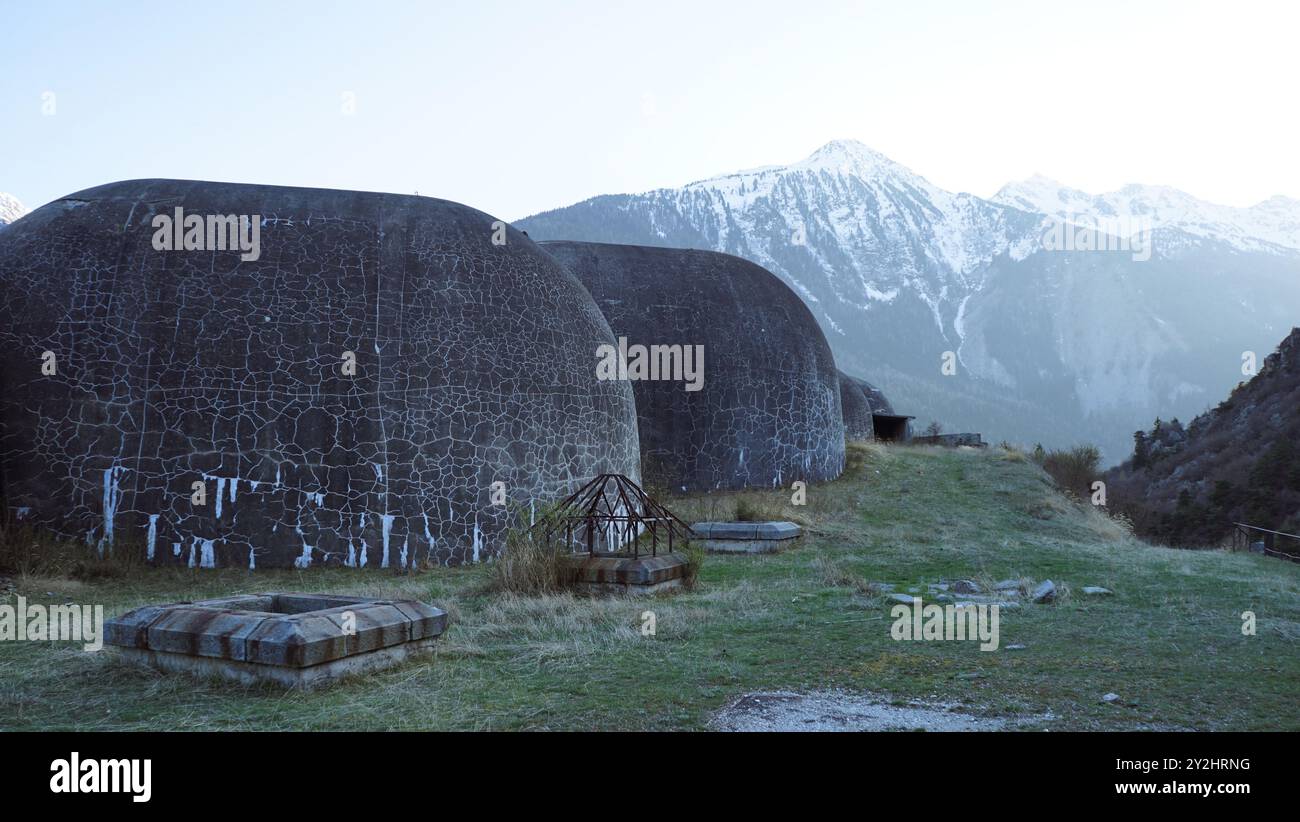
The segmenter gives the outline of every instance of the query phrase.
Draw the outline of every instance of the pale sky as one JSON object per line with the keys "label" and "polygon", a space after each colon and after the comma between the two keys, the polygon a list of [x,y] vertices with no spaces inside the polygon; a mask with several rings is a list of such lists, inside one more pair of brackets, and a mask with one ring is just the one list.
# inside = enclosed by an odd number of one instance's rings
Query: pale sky
{"label": "pale sky", "polygon": [[[1046,2],[819,2],[488,2],[342,2],[178,4],[6,1],[0,11],[0,187],[32,208],[76,190],[123,178],[170,177],[401,192],[448,197],[510,220],[593,196],[676,185],[734,170],[797,161],[831,139],[856,138],[948,189],[989,196],[1008,181],[1038,172],[1095,193],[1133,182],[1174,186],[1211,201],[1244,207],[1278,193],[1300,199],[1300,4],[1292,2]],[[355,114],[344,114],[345,93],[354,94]]]}

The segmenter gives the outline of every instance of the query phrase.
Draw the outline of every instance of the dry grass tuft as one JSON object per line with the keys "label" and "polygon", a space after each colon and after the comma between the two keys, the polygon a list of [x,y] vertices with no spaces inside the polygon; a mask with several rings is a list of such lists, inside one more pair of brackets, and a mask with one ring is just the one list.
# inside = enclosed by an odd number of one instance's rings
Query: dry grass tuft
{"label": "dry grass tuft", "polygon": [[699,573],[704,563],[706,553],[703,547],[692,542],[688,542],[682,552],[686,555],[687,561],[683,578],[683,587],[688,591],[695,591],[699,584]]}
{"label": "dry grass tuft", "polygon": [[822,555],[814,559],[812,565],[819,573],[823,582],[830,587],[841,587],[850,588],[858,593],[868,596],[878,596],[881,592],[879,586],[867,580],[859,574],[844,567],[834,556]]}
{"label": "dry grass tuft", "polygon": [[996,458],[1002,461],[1014,463],[1023,463],[1029,461],[1027,456],[1020,448],[1007,444],[1000,447],[996,453]]}
{"label": "dry grass tuft", "polygon": [[55,578],[88,581],[125,578],[145,566],[144,550],[141,546],[120,542],[108,549],[101,557],[97,550],[79,542],[61,539],[46,531],[29,526],[11,526],[0,528],[0,573],[33,578]]}
{"label": "dry grass tuft", "polygon": [[491,577],[488,587],[491,592],[525,595],[547,594],[559,591],[565,586],[562,564],[563,553],[553,545],[549,545],[540,536],[536,536],[521,528],[512,528],[506,534],[501,552],[493,564]]}

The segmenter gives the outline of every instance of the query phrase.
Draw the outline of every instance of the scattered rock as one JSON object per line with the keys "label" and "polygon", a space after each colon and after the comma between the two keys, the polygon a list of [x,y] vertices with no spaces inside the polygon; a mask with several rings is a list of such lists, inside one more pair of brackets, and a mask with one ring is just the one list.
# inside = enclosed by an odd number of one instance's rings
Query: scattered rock
{"label": "scattered rock", "polygon": [[899,603],[912,606],[914,598],[910,595],[899,593],[890,593],[885,597],[886,603]]}
{"label": "scattered rock", "polygon": [[1006,646],[1006,650],[1012,651],[1017,650],[1024,650],[1027,646],[1023,644],[1013,644]]}
{"label": "scattered rock", "polygon": [[988,599],[988,601],[978,602],[967,600],[956,603],[955,608],[959,610],[965,608],[971,608],[981,604],[997,606],[1001,610],[1012,610],[1020,607],[1019,602]]}
{"label": "scattered rock", "polygon": [[908,592],[912,594],[916,594],[920,592],[919,587],[912,586],[907,589]]}
{"label": "scattered rock", "polygon": [[1102,695],[1102,702],[1108,703],[1112,703],[1117,702],[1120,698],[1118,694],[1111,692]]}
{"label": "scattered rock", "polygon": [[1015,591],[1019,590],[1020,586],[1019,580],[1012,579],[1008,579],[997,582],[994,587],[996,591]]}
{"label": "scattered rock", "polygon": [[1034,590],[1031,595],[1032,600],[1036,603],[1048,603],[1053,601],[1056,596],[1056,589],[1054,583],[1049,579],[1039,584]]}
{"label": "scattered rock", "polygon": [[1084,586],[1081,590],[1085,595],[1096,596],[1102,596],[1113,595],[1112,591],[1103,587],[1095,586]]}
{"label": "scattered rock", "polygon": [[881,582],[869,583],[877,590],[883,592],[892,592],[895,587],[893,584]]}
{"label": "scattered rock", "polygon": [[959,580],[951,584],[950,589],[953,593],[970,594],[974,594],[981,593],[981,589],[978,584],[971,580]]}
{"label": "scattered rock", "polygon": [[949,590],[949,585],[946,583],[930,583],[928,586],[931,591],[941,591],[945,592]]}

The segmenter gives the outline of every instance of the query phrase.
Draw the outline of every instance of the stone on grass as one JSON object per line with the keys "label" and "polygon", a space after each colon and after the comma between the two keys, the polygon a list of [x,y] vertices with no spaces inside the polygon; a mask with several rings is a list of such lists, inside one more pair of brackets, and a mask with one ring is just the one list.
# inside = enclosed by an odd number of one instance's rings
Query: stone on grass
{"label": "stone on grass", "polygon": [[958,601],[962,602],[983,603],[995,603],[1005,601],[1005,592],[1003,596],[998,596],[979,594],[957,594],[954,598]]}
{"label": "stone on grass", "polygon": [[1102,695],[1102,701],[1106,703],[1112,703],[1117,702],[1120,698],[1118,694],[1111,692]]}
{"label": "stone on grass", "polygon": [[1042,604],[1052,602],[1056,596],[1056,589],[1054,583],[1049,579],[1039,584],[1033,591],[1031,597],[1034,602]]}
{"label": "stone on grass", "polygon": [[1012,579],[1008,579],[997,582],[993,588],[997,591],[1005,592],[1008,591],[1015,591],[1020,588],[1020,584],[1019,580]]}
{"label": "stone on grass", "polygon": [[890,593],[885,597],[886,603],[897,603],[909,605],[913,604],[914,597],[908,594],[896,593]]}
{"label": "stone on grass", "polygon": [[1105,596],[1113,594],[1113,592],[1107,588],[1096,586],[1084,586],[1081,590],[1085,595],[1096,596]]}
{"label": "stone on grass", "polygon": [[971,580],[962,579],[964,580],[958,580],[951,584],[950,589],[953,593],[972,594],[981,593],[981,588],[977,583]]}
{"label": "stone on grass", "polygon": [[965,600],[957,602],[954,607],[959,610],[965,608],[973,608],[979,605],[988,605],[995,606],[1002,610],[1014,610],[1020,607],[1018,602],[987,598],[980,601]]}

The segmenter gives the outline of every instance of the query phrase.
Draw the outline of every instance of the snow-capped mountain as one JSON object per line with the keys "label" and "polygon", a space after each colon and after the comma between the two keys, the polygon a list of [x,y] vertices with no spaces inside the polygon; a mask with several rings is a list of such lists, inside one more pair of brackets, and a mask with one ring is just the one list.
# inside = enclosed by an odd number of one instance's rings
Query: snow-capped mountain
{"label": "snow-capped mountain", "polygon": [[1145,221],[1152,228],[1174,228],[1194,236],[1221,241],[1240,249],[1253,251],[1300,250],[1300,200],[1277,196],[1246,209],[1208,203],[1179,190],[1162,186],[1129,185],[1117,191],[1096,195],[1070,188],[1038,174],[1026,180],[1009,184],[991,198],[996,202],[1025,210],[1044,214],[1065,222],[1090,225],[1136,226]]}
{"label": "snow-capped mountain", "polygon": [[681,188],[598,198],[522,220],[519,225],[546,238],[585,239],[713,249],[746,257],[781,275],[809,304],[822,323],[837,333],[841,323],[867,311],[875,318],[902,299],[909,315],[919,308],[940,337],[960,336],[958,317],[961,300],[982,287],[984,273],[992,259],[1005,254],[1020,260],[1033,251],[1040,239],[1042,218],[967,194],[952,194],[855,140],[831,141],[801,162],[740,172],[692,183]]}
{"label": "snow-capped mountain", "polygon": [[[799,293],[817,317],[842,369],[882,386],[898,411],[941,421],[950,429],[979,430],[989,438],[1062,445],[1091,440],[1101,445],[1112,462],[1127,456],[1133,431],[1159,416],[1190,418],[1238,381],[1243,351],[1265,352],[1300,318],[1300,255],[1287,244],[1287,200],[1256,213],[1257,222],[1210,218],[1186,205],[1175,212],[1175,192],[1130,200],[1133,213],[1157,213],[1149,256],[1119,251],[1055,251],[1045,238],[1056,222],[1084,212],[1068,199],[1046,200],[1049,185],[1006,188],[999,202],[943,190],[901,165],[855,141],[835,141],[795,164],[761,168],[640,194],[602,196],[518,222],[535,239],[566,239],[701,248],[736,254],[767,267]],[[950,351],[958,364],[954,375],[942,370]],[[1094,204],[1098,215],[1117,211],[1112,205]]]}
{"label": "snow-capped mountain", "polygon": [[0,227],[12,222],[23,216],[27,211],[16,198],[6,193],[0,192]]}
{"label": "snow-capped mountain", "polygon": [[[692,183],[679,192],[655,192],[700,215],[716,248],[744,247],[776,266],[787,245],[802,246],[815,256],[828,243],[848,253],[848,261],[819,260],[825,270],[835,269],[840,280],[850,273],[836,266],[851,262],[851,274],[836,295],[851,304],[867,307],[870,301],[890,302],[908,276],[928,271],[939,275],[940,292],[949,282],[961,289],[978,288],[978,273],[996,256],[1009,252],[1020,258],[1033,249],[1026,241],[1030,224],[1019,215],[970,195],[948,193],[901,165],[855,141],[841,140],[828,143],[803,161],[784,167],[770,167]],[[789,242],[763,242],[763,233],[775,211],[790,231]],[[911,284],[937,314],[943,295],[928,288],[932,284],[919,279]],[[703,210],[713,211],[713,225],[709,225]]]}

